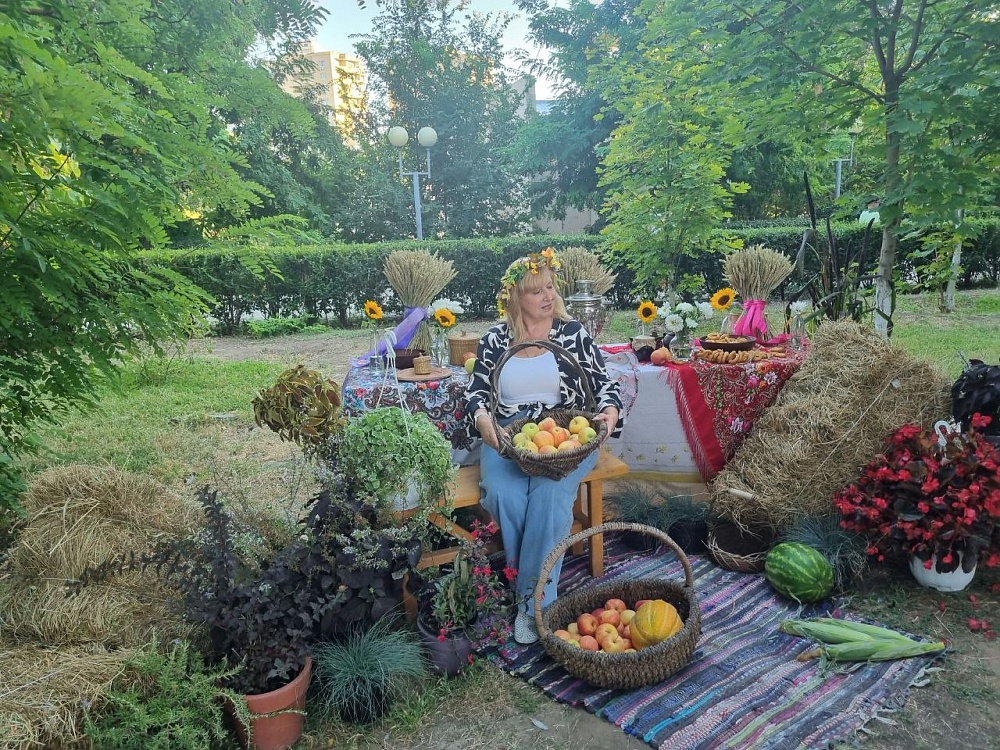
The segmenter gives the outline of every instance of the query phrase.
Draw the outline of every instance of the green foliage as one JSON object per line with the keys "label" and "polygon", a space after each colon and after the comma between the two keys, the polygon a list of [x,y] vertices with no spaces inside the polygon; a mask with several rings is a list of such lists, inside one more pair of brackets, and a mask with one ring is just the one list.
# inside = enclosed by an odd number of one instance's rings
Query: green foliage
{"label": "green foliage", "polygon": [[245,325],[251,336],[255,338],[271,338],[304,331],[309,326],[308,319],[304,316],[288,318],[269,318],[247,321]]}
{"label": "green foliage", "polygon": [[217,92],[240,71],[247,70],[246,57],[254,43],[273,52],[274,70],[281,66],[281,55],[309,36],[323,13],[308,0],[166,0],[152,13],[144,0],[128,0],[84,6],[65,0],[44,0],[34,4],[5,4],[0,12],[0,91],[0,255],[0,366],[6,374],[0,389],[0,512],[12,506],[16,497],[10,459],[31,447],[27,435],[41,422],[54,422],[73,407],[91,405],[97,384],[133,352],[186,336],[192,320],[202,315],[208,298],[183,276],[138,256],[140,249],[161,248],[168,242],[168,229],[188,213],[202,215],[223,213],[235,220],[245,218],[248,207],[258,202],[261,188],[240,178],[241,156],[231,148],[224,119],[217,116]]}
{"label": "green foliage", "polygon": [[867,541],[864,537],[841,528],[839,513],[822,516],[803,516],[781,536],[779,541],[799,543],[816,550],[824,556],[833,568],[836,591],[847,591],[853,581],[859,580],[868,567]]}
{"label": "green foliage", "polygon": [[84,716],[85,733],[94,746],[103,750],[213,750],[236,746],[224,722],[222,702],[227,699],[235,706],[245,705],[241,696],[219,685],[238,670],[230,668],[207,668],[201,655],[186,642],[174,641],[163,650],[154,642],[141,649],[126,665],[124,674],[116,678],[110,689],[102,695],[100,703],[90,706]]}
{"label": "green foliage", "polygon": [[347,722],[357,724],[369,724],[384,715],[395,701],[405,695],[413,682],[426,674],[426,665],[418,638],[413,631],[400,629],[394,618],[386,617],[364,631],[355,629],[339,642],[325,642],[317,644],[313,650],[313,673],[316,684],[315,691],[322,710],[329,718],[337,716]]}
{"label": "green foliage", "polygon": [[342,399],[339,385],[334,381],[323,378],[318,371],[298,365],[282,372],[274,385],[261,391],[252,401],[255,420],[259,426],[267,425],[284,440],[290,440],[302,446],[307,455],[314,455],[329,461],[337,454],[334,440],[342,431],[345,421],[342,412]]}
{"label": "green foliage", "polygon": [[[513,166],[512,146],[521,98],[511,86],[505,68],[497,63],[504,57],[500,39],[509,20],[509,15],[465,14],[465,3],[454,0],[411,0],[384,4],[372,23],[372,30],[354,45],[368,72],[371,91],[366,119],[358,118],[355,126],[374,149],[375,143],[385,152],[384,134],[389,124],[406,127],[414,145],[404,149],[404,170],[425,170],[424,151],[414,144],[418,129],[429,125],[438,132],[438,143],[431,151],[431,178],[424,180],[424,235],[451,238],[493,236],[524,227],[524,182]],[[395,208],[405,205],[410,216],[410,202],[403,200],[409,188],[395,177],[398,165],[381,163],[393,177],[388,200],[377,194],[377,201]]]}
{"label": "green foliage", "polygon": [[605,500],[610,516],[619,521],[647,525],[668,532],[672,525],[679,522],[690,521],[694,522],[708,520],[708,504],[695,501],[691,496],[670,494],[665,487],[658,487],[654,483],[643,481],[618,482],[613,490],[607,493]]}
{"label": "green foliage", "polygon": [[446,494],[455,475],[450,445],[425,413],[410,414],[397,407],[381,407],[349,420],[343,431],[340,449],[340,467],[349,483],[361,497],[368,497],[375,506],[384,506],[393,495],[406,493],[408,482],[412,481],[418,489],[419,501],[426,505],[434,505]]}

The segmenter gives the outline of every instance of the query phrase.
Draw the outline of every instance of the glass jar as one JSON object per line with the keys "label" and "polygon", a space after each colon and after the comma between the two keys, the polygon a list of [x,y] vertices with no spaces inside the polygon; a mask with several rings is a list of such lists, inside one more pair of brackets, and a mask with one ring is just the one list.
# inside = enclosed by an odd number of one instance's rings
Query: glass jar
{"label": "glass jar", "polygon": [[370,328],[370,353],[368,361],[370,372],[376,374],[382,371],[384,363],[381,355],[379,352],[379,345],[381,341],[380,330],[376,327]]}
{"label": "glass jar", "polygon": [[447,336],[447,329],[439,327],[435,327],[432,342],[431,354],[432,364],[436,367],[447,367],[450,358],[448,337]]}
{"label": "glass jar", "polygon": [[800,350],[804,348],[807,335],[806,323],[804,318],[801,314],[797,313],[793,316],[790,327],[791,346],[795,350]]}
{"label": "glass jar", "polygon": [[668,346],[673,358],[678,361],[686,361],[690,359],[692,353],[691,332],[687,329],[682,329],[674,334]]}

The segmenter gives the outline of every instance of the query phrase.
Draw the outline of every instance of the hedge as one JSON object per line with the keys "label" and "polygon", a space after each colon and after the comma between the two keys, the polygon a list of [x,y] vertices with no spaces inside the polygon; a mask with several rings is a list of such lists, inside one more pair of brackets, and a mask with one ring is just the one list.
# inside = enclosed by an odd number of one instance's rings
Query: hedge
{"label": "hedge", "polygon": [[[442,291],[442,296],[462,302],[474,317],[488,317],[494,314],[497,283],[507,265],[516,258],[550,245],[557,250],[576,246],[600,253],[604,239],[595,235],[536,236],[419,242],[414,240],[372,244],[330,244],[303,246],[275,246],[255,250],[212,247],[147,253],[146,258],[183,274],[216,298],[212,313],[228,331],[236,330],[249,313],[256,312],[271,317],[290,317],[303,314],[316,319],[336,318],[343,327],[359,314],[366,299],[376,299],[389,314],[402,314],[401,304],[389,286],[382,270],[385,257],[394,250],[430,250],[453,262],[458,276]],[[1000,223],[996,219],[981,223],[979,239],[963,251],[963,287],[985,283],[1000,284]],[[795,257],[806,225],[798,220],[781,225],[749,226],[745,223],[719,231],[742,238],[746,245],[761,243]],[[618,275],[614,289],[607,295],[611,304],[619,308],[635,304],[634,273],[620,261],[613,269]],[[711,291],[723,283],[719,255],[708,255],[695,259],[686,259],[682,272],[702,275]],[[861,245],[865,229],[856,223],[837,223],[833,231],[842,250]],[[906,257],[920,246],[915,240],[900,240],[900,272],[906,277],[916,269]],[[877,259],[880,235],[876,234],[870,254],[872,270]],[[810,272],[819,267],[814,256],[806,259]]]}

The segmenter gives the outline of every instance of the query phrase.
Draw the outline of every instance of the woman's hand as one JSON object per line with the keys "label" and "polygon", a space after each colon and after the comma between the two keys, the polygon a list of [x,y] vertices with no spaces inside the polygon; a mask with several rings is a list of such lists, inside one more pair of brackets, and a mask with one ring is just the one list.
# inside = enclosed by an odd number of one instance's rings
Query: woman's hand
{"label": "woman's hand", "polygon": [[476,428],[480,432],[483,442],[499,452],[499,441],[488,413],[483,409],[476,414],[475,420]]}
{"label": "woman's hand", "polygon": [[613,433],[617,425],[619,418],[619,410],[614,406],[607,406],[599,414],[595,415],[594,421],[603,422],[607,425],[609,437]]}

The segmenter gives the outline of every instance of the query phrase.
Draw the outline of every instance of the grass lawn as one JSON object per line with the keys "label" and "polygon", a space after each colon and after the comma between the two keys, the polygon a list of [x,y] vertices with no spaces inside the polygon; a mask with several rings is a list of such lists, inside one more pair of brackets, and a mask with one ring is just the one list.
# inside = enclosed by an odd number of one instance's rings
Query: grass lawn
{"label": "grass lawn", "polygon": [[[31,461],[29,471],[37,472],[51,466],[81,463],[104,464],[153,476],[178,491],[192,495],[194,486],[210,482],[227,494],[286,515],[293,512],[314,486],[297,448],[254,426],[250,400],[286,366],[280,361],[223,359],[204,355],[183,354],[169,358],[152,358],[128,365],[119,379],[102,390],[96,410],[71,414],[57,427],[42,432],[43,453]],[[429,747],[526,748],[557,747],[536,731],[531,740],[515,736],[504,722],[556,709],[553,704],[534,690],[488,666],[478,666],[465,679],[432,681],[397,706],[385,728],[367,731],[312,720],[304,747]],[[956,314],[940,314],[930,296],[901,297],[892,339],[904,349],[939,366],[953,378],[962,370],[962,357],[996,363],[1000,358],[1000,291],[960,293]],[[957,721],[990,727],[995,740],[1000,720],[993,716],[999,695],[997,657],[988,658],[985,643],[966,642],[944,677],[921,694]],[[951,596],[948,612],[940,613],[935,593],[913,595],[913,589],[881,578],[853,596],[853,611],[931,636],[953,639],[963,635],[963,617],[968,617],[960,595]],[[899,718],[903,728],[886,727],[868,747],[883,749],[935,746],[928,718],[914,704]],[[635,311],[616,311],[601,338],[603,342],[625,341],[634,331]],[[346,344],[359,345],[358,331],[331,330],[308,338],[348,358]],[[1000,621],[999,597],[985,593],[988,582],[997,580],[995,573],[976,576],[984,605]],[[446,724],[456,744],[418,744],[416,739]],[[768,308],[771,321],[781,320],[780,306]],[[588,746],[588,730],[582,728],[579,746]],[[580,712],[568,708],[565,715],[581,722]]]}

